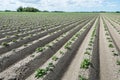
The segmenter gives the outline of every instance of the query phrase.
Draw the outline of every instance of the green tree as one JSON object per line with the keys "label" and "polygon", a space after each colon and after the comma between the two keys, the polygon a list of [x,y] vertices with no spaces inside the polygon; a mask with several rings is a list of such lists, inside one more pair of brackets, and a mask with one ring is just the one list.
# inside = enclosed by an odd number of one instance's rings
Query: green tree
{"label": "green tree", "polygon": [[17,12],[39,12],[39,10],[35,8],[31,7],[26,7],[22,8],[24,7],[19,7],[17,10]]}
{"label": "green tree", "polygon": [[23,12],[23,7],[20,6],[17,10],[17,12]]}

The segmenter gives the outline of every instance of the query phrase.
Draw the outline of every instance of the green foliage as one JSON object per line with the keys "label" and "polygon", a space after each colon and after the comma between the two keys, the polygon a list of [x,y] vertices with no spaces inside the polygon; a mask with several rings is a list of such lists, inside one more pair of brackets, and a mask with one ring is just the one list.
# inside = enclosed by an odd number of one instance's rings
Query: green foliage
{"label": "green foliage", "polygon": [[92,44],[90,43],[87,45],[92,46]]}
{"label": "green foliage", "polygon": [[23,7],[20,6],[17,10],[17,12],[23,12]]}
{"label": "green foliage", "polygon": [[9,38],[11,37],[8,35],[4,37]]}
{"label": "green foliage", "polygon": [[53,55],[52,60],[57,61],[58,59],[58,57],[57,56],[54,56]]}
{"label": "green foliage", "polygon": [[94,42],[92,40],[88,42],[92,44]]}
{"label": "green foliage", "polygon": [[81,64],[81,68],[86,69],[88,69],[90,64],[90,60],[88,59],[84,59],[84,60]]}
{"label": "green foliage", "polygon": [[91,37],[91,41],[95,38]]}
{"label": "green foliage", "polygon": [[108,40],[108,42],[112,42],[112,40]]}
{"label": "green foliage", "polygon": [[114,52],[113,55],[115,56],[119,56],[117,55],[119,54]]}
{"label": "green foliage", "polygon": [[70,40],[75,41],[76,37],[74,37]]}
{"label": "green foliage", "polygon": [[106,38],[109,40],[112,38],[108,37]]}
{"label": "green foliage", "polygon": [[59,13],[63,13],[65,11],[53,11],[51,12]]}
{"label": "green foliage", "polygon": [[79,80],[89,80],[87,79],[83,76],[79,75]]}
{"label": "green foliage", "polygon": [[78,33],[74,35],[77,37],[79,37],[80,33]]}
{"label": "green foliage", "polygon": [[53,71],[54,66],[55,67],[53,63],[51,61],[51,64],[50,62],[46,68],[46,71]]}
{"label": "green foliage", "polygon": [[23,44],[23,46],[27,46],[27,44]]}
{"label": "green foliage", "polygon": [[60,51],[60,54],[64,54],[64,52],[62,51]]}
{"label": "green foliage", "polygon": [[14,36],[18,37],[19,35],[18,34],[14,34]]}
{"label": "green foliage", "polygon": [[23,40],[23,37],[18,38],[21,40]]}
{"label": "green foliage", "polygon": [[95,30],[94,28],[94,31],[92,33],[92,37],[96,36],[95,35],[96,28]]}
{"label": "green foliage", "polygon": [[120,13],[120,11],[116,11],[116,13]]}
{"label": "green foliage", "polygon": [[83,54],[87,54],[90,55],[90,52],[87,51]]}
{"label": "green foliage", "polygon": [[33,35],[34,34],[29,34],[29,37],[32,37]]}
{"label": "green foliage", "polygon": [[36,50],[36,52],[41,52],[46,49],[43,47],[38,47]]}
{"label": "green foliage", "polygon": [[1,26],[4,28],[8,26],[6,25]]}
{"label": "green foliage", "polygon": [[47,73],[46,69],[38,69],[36,75],[35,76],[36,78],[40,78],[44,76],[46,73],[47,75]]}
{"label": "green foliage", "polygon": [[45,45],[50,48],[53,46],[49,44]]}
{"label": "green foliage", "polygon": [[1,45],[5,47],[9,46],[8,42],[2,42],[2,44]]}
{"label": "green foliage", "polygon": [[70,45],[73,43],[70,41],[63,47],[66,49],[70,49]]}
{"label": "green foliage", "polygon": [[89,47],[85,50],[93,50],[91,49],[93,48]]}
{"label": "green foliage", "polygon": [[55,66],[54,66],[52,62],[50,63],[49,63],[47,67],[44,69],[38,69],[36,74],[35,75],[36,78],[41,78],[45,75],[46,75],[48,71],[52,71]]}
{"label": "green foliage", "polygon": [[46,10],[45,10],[42,12],[50,12]]}
{"label": "green foliage", "polygon": [[105,35],[109,36],[109,33],[107,31]]}
{"label": "green foliage", "polygon": [[111,48],[115,47],[111,44],[109,44],[109,47]]}
{"label": "green foliage", "polygon": [[117,60],[117,65],[120,65],[120,60]]}
{"label": "green foliage", "polygon": [[18,32],[20,32],[19,28],[17,31]]}
{"label": "green foliage", "polygon": [[5,12],[11,12],[11,10],[5,10]]}
{"label": "green foliage", "polygon": [[52,62],[48,64],[48,67],[54,68],[55,67]]}
{"label": "green foliage", "polygon": [[17,10],[17,12],[39,12],[39,10],[35,8],[31,7],[19,7]]}
{"label": "green foliage", "polygon": [[15,39],[13,39],[12,42],[17,42],[17,40]]}

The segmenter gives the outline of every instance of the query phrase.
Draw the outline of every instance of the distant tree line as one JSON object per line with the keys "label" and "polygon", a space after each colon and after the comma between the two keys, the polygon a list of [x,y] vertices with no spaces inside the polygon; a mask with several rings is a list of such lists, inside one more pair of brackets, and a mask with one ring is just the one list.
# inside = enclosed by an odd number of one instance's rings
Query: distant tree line
{"label": "distant tree line", "polygon": [[51,12],[59,13],[63,13],[65,11],[53,11]]}
{"label": "distant tree line", "polygon": [[58,13],[63,13],[65,11],[52,11],[44,10],[42,11],[36,8],[32,7],[23,7],[21,6],[17,8],[16,11],[8,10],[0,11],[1,12],[17,12],[15,11],[20,12],[52,12],[55,13],[53,12]]}
{"label": "distant tree line", "polygon": [[17,10],[17,12],[40,12],[40,10],[36,8],[32,7],[19,7]]}
{"label": "distant tree line", "polygon": [[[32,7],[25,7],[19,6],[21,7],[17,8],[17,12],[50,12],[46,10],[43,11],[40,11],[39,9]],[[63,11],[50,11],[52,12],[61,13],[65,11]]]}
{"label": "distant tree line", "polygon": [[116,13],[120,13],[120,11],[116,11]]}

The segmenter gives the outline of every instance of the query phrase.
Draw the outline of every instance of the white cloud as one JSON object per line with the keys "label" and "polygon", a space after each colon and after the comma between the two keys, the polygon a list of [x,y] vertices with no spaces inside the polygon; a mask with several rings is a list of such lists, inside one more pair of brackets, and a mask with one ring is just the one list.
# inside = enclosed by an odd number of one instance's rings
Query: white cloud
{"label": "white cloud", "polygon": [[111,2],[107,2],[107,6],[110,7],[117,7],[116,3],[115,2],[109,3]]}
{"label": "white cloud", "polygon": [[40,1],[41,0],[18,0],[18,1],[26,3],[36,3]]}
{"label": "white cloud", "polygon": [[[72,5],[72,3],[77,6],[88,7],[93,7],[103,5],[101,4],[105,1],[103,0],[70,0],[69,3],[70,1]],[[96,4],[97,4],[97,5],[96,6]]]}
{"label": "white cloud", "polygon": [[24,7],[29,6],[35,7],[41,10],[53,10],[68,11],[72,11],[80,9],[78,10],[80,10],[84,8],[91,8],[92,11],[92,8],[96,7],[96,8],[98,7],[109,6],[113,7],[111,6],[116,6],[116,5],[112,3],[113,4],[110,4],[106,3],[110,1],[108,0],[0,0],[0,3],[3,3],[0,5],[0,9],[2,10],[7,9],[17,10],[15,9],[18,8],[20,6],[26,6]]}
{"label": "white cloud", "polygon": [[101,6],[104,1],[104,0],[99,1],[101,0],[41,0],[40,2],[40,6],[41,10],[42,8],[50,10],[64,10],[69,11],[74,8],[78,8],[85,7],[83,8],[96,7]]}

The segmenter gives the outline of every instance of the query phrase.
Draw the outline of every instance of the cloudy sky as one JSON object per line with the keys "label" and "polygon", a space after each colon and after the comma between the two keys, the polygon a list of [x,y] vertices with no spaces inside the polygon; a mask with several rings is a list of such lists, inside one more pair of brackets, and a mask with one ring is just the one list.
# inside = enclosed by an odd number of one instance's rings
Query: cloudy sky
{"label": "cloudy sky", "polygon": [[120,0],[0,0],[0,10],[15,10],[20,6],[27,7],[25,6],[33,7],[37,8],[41,10],[45,10],[54,11],[54,10],[61,11],[71,11],[69,12],[74,11],[120,11]]}

